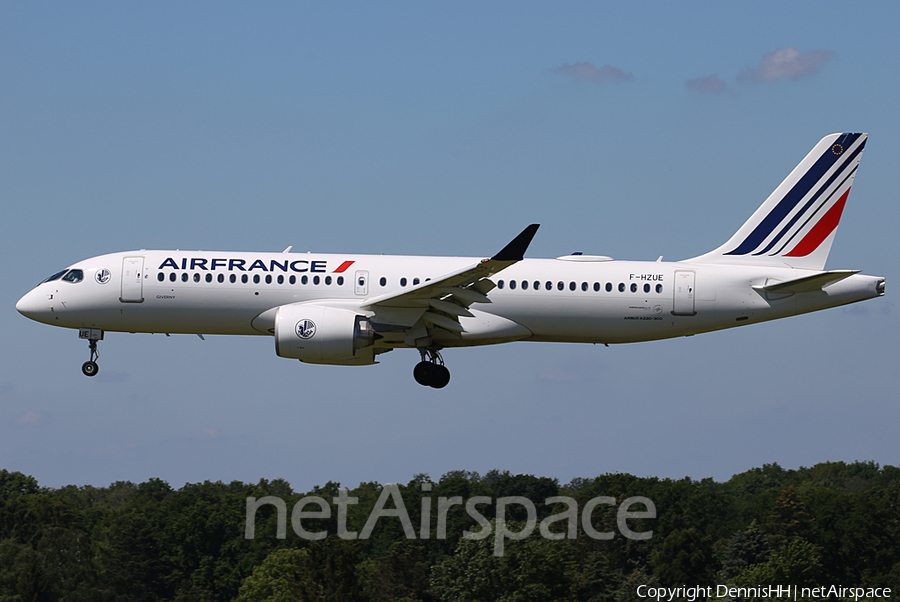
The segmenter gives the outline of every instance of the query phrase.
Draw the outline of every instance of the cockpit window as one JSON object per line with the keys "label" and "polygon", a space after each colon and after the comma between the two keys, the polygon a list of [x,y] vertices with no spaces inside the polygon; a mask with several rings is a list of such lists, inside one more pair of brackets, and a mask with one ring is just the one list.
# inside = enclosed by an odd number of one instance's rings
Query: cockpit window
{"label": "cockpit window", "polygon": [[43,281],[42,280],[41,284],[48,282],[54,281],[58,279],[64,275],[68,270],[64,269],[64,270],[54,274]]}
{"label": "cockpit window", "polygon": [[73,283],[81,282],[83,279],[83,271],[79,269],[72,269],[62,277],[62,280]]}

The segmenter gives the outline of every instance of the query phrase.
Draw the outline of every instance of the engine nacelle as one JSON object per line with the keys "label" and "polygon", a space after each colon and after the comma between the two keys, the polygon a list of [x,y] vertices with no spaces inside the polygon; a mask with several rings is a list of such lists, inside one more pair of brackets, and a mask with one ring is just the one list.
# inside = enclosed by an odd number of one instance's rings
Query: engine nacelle
{"label": "engine nacelle", "polygon": [[350,310],[322,305],[300,303],[285,305],[278,308],[275,315],[275,333],[276,352],[278,356],[295,359],[310,363],[346,365],[365,365],[374,363],[374,347],[375,333],[366,317]]}

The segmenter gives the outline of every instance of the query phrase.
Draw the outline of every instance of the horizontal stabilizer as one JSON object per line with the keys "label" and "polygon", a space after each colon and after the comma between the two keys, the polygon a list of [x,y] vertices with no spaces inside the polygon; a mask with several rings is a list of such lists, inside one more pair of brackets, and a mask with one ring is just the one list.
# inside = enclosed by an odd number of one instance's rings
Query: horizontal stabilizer
{"label": "horizontal stabilizer", "polygon": [[786,281],[777,282],[763,286],[753,286],[755,290],[768,293],[797,293],[817,291],[821,290],[833,284],[851,276],[859,272],[859,270],[833,270]]}

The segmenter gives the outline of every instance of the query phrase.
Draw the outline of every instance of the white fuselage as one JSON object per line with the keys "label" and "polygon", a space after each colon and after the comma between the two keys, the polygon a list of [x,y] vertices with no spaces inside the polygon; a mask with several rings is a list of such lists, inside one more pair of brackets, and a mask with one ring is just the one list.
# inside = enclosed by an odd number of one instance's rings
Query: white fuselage
{"label": "white fuselage", "polygon": [[[96,328],[104,331],[249,335],[273,334],[275,309],[288,304],[320,302],[353,310],[389,324],[392,316],[362,309],[367,299],[411,287],[477,263],[478,258],[280,253],[160,251],[144,250],[96,256],[69,267],[84,272],[80,282],[57,279],[39,284],[16,304],[20,312],[37,321],[68,328]],[[558,259],[523,259],[490,279],[498,286],[489,292],[490,301],[472,308],[473,317],[459,317],[463,332],[439,341],[442,347],[488,344],[520,340],[597,343],[626,343],[690,335],[819,310],[883,295],[883,278],[855,274],[818,291],[795,294],[768,294],[753,288],[817,273],[785,267],[724,265],[683,262],[615,261],[600,257],[572,256]],[[406,347],[410,344],[388,337],[375,343],[382,347]]]}

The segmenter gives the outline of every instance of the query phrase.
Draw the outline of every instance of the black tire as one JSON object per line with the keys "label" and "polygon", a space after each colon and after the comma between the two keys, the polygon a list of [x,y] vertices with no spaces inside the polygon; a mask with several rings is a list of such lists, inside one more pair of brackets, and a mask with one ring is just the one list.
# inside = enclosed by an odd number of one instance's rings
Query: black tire
{"label": "black tire", "polygon": [[449,369],[442,365],[435,365],[430,385],[432,387],[438,389],[446,387],[450,380],[450,373]]}
{"label": "black tire", "polygon": [[82,367],[82,371],[85,376],[91,377],[95,376],[98,372],[99,368],[97,363],[93,361],[86,361]]}
{"label": "black tire", "polygon": [[415,365],[413,373],[416,382],[424,386],[430,386],[435,372],[435,364],[427,361],[422,361]]}

